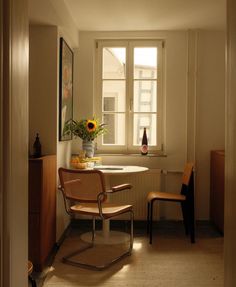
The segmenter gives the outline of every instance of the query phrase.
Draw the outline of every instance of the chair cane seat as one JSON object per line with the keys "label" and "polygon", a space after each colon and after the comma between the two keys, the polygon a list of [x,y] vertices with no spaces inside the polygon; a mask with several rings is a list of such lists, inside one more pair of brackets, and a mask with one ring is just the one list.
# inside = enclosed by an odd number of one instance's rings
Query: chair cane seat
{"label": "chair cane seat", "polygon": [[[113,216],[118,215],[125,212],[132,210],[132,205],[120,205],[109,203],[103,203],[102,206],[102,213],[105,219],[106,218],[113,217]],[[71,211],[81,214],[83,214],[95,216],[99,216],[99,212],[98,205],[97,203],[79,203],[81,204],[77,204],[70,207]]]}
{"label": "chair cane seat", "polygon": [[155,192],[153,191],[148,193],[147,200],[149,202],[153,200],[158,200],[175,201],[185,201],[186,199],[185,195],[172,193],[162,192]]}

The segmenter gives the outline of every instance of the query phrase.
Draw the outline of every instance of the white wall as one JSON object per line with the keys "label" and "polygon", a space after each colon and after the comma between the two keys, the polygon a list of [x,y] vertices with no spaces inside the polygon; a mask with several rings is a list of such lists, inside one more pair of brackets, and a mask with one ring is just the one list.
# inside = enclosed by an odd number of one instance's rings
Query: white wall
{"label": "white wall", "polygon": [[[172,161],[172,168],[178,169],[182,167],[186,159],[184,153],[181,154],[174,151],[179,150],[186,150],[186,96],[186,84],[187,64],[186,60],[187,48],[187,34],[184,32],[80,32],[80,42],[78,59],[79,71],[78,79],[79,83],[79,101],[77,111],[76,118],[89,117],[93,116],[94,112],[94,108],[92,105],[94,95],[96,94],[94,90],[94,56],[95,39],[130,38],[134,37],[138,39],[148,38],[165,39],[166,41],[166,53],[168,57],[166,61],[166,83],[165,87],[166,91],[166,134],[165,138],[166,144],[166,152],[170,155],[165,161],[167,167],[169,162]],[[163,162],[163,158],[156,158],[152,161],[148,160],[149,166],[154,161],[155,166]],[[129,157],[130,163],[136,160]],[[76,151],[75,147],[72,151]]]}
{"label": "white wall", "polygon": [[[158,168],[181,171],[187,158],[196,159],[196,213],[198,219],[209,219],[209,158],[210,150],[216,148],[224,148],[224,33],[207,31],[192,32],[182,31],[155,31],[150,32],[81,32],[78,56],[78,85],[79,97],[74,118],[79,119],[93,116],[94,108],[91,104],[96,93],[94,88],[95,39],[110,39],[114,38],[123,39],[127,38],[148,39],[164,39],[166,43],[165,83],[164,87],[165,99],[165,146],[167,157],[109,156],[103,156],[103,163],[124,164],[133,164],[144,165],[150,168]],[[179,191],[180,176],[169,174],[166,179],[166,187],[171,186],[171,191]],[[166,218],[175,218],[179,216],[179,211],[166,210]],[[73,144],[72,152],[76,153],[80,147],[80,141],[76,140]],[[192,68],[197,69],[198,77],[196,73],[188,74],[191,60],[195,63]],[[191,111],[196,111],[196,120],[191,115]],[[173,186],[172,182],[173,176],[179,180],[175,179],[176,184]],[[213,133],[215,134],[210,138],[206,136]],[[193,129],[195,133],[190,133]],[[198,43],[196,36],[198,34]]]}
{"label": "white wall", "polygon": [[201,206],[201,209],[196,208],[196,213],[197,217],[203,219],[208,218],[209,214],[210,166],[210,150],[220,149],[224,149],[225,133],[224,135],[225,118],[224,120],[225,112],[225,32],[204,31],[200,31],[198,37],[198,59],[197,82],[196,125],[196,165],[197,163],[196,192],[195,196],[197,206]]}
{"label": "white wall", "polygon": [[[94,75],[95,39],[107,39],[118,38],[123,39],[128,38],[147,39],[161,39],[165,40],[165,82],[164,86],[165,102],[165,145],[167,157],[159,157],[127,156],[103,156],[103,163],[108,164],[119,164],[142,165],[152,168],[159,168],[178,171],[182,171],[187,155],[187,124],[186,120],[187,114],[187,58],[188,48],[187,43],[188,39],[188,35],[185,31],[169,32],[162,31],[158,32],[80,32],[80,43],[78,59],[79,71],[79,98],[76,118],[91,117],[94,113],[94,108],[91,104],[96,93],[94,90]],[[165,183],[166,189],[170,189],[175,192],[179,192],[180,186],[180,173],[165,175]],[[175,218],[180,216],[179,208],[172,209],[165,205],[162,208],[162,216],[168,218]],[[79,140],[73,146],[73,152],[78,151]]]}
{"label": "white wall", "polygon": [[[190,143],[197,148],[189,153],[192,154],[192,159],[196,158],[196,213],[198,219],[209,219],[209,159],[210,149],[224,148],[224,32],[218,32],[202,31],[189,33],[185,31],[159,32],[80,32],[80,48],[74,50],[74,118],[79,119],[85,117],[90,117],[94,114],[93,99],[95,94],[94,87],[94,71],[95,39],[126,38],[135,37],[139,39],[146,38],[164,39],[166,43],[166,62],[164,91],[165,95],[165,144],[167,157],[116,156],[103,156],[103,163],[144,165],[150,168],[159,168],[177,171],[181,171],[187,158]],[[59,99],[58,82],[59,37],[63,36],[69,45],[73,48],[71,39],[59,28],[57,34],[54,33],[52,46],[57,56],[53,55],[54,60],[54,69],[58,69],[53,76],[53,81],[49,84],[54,86],[54,95],[51,99],[53,113],[48,118],[44,116],[45,120],[42,135],[48,132],[47,125],[49,118],[54,117],[51,123],[52,135],[47,135],[53,139],[50,143],[57,154],[57,167],[69,165],[71,150],[71,141],[58,142],[58,103]],[[57,240],[61,235],[69,221],[65,212],[61,195],[58,192],[57,209]],[[179,192],[181,178],[180,173],[168,174],[165,178],[165,185],[167,190]],[[163,216],[167,218],[179,218],[181,214],[178,208],[174,209],[165,206]],[[190,61],[195,59],[198,77],[193,72],[191,78],[187,71],[191,68]],[[80,140],[73,140],[72,153],[77,153],[81,146]],[[196,122],[189,111],[196,111]],[[197,132],[191,133],[192,129]],[[213,134],[210,138],[208,134]],[[44,138],[41,143],[44,144]]]}
{"label": "white wall", "polygon": [[72,48],[78,46],[79,37],[77,27],[71,15],[68,10],[67,5],[64,0],[30,0],[28,4],[29,4],[29,15],[30,23],[33,25],[55,26],[60,28],[64,35],[66,35],[70,40]]}
{"label": "white wall", "polygon": [[[71,152],[71,141],[65,141],[59,142],[59,135],[58,130],[59,122],[59,51],[60,45],[59,43],[60,37],[63,37],[69,46],[73,49],[73,44],[76,40],[72,41],[70,36],[66,35],[64,30],[55,26],[35,25],[30,25],[30,73],[29,77],[30,81],[29,90],[29,134],[31,153],[32,155],[32,148],[36,132],[39,132],[42,146],[42,154],[57,154],[57,169],[61,166],[68,166],[69,164]],[[57,227],[57,233],[56,238],[59,239],[69,222],[68,216],[65,211],[62,195],[58,192],[57,195],[57,219],[56,223]]]}
{"label": "white wall", "polygon": [[52,154],[56,154],[57,132],[57,103],[56,99],[57,93],[57,63],[58,59],[57,54],[57,39],[58,29],[54,26],[31,26],[29,31],[30,33],[30,48],[29,91],[29,143],[31,155],[33,151],[33,145],[37,131],[39,133],[42,149],[42,155]]}
{"label": "white wall", "polygon": [[[57,138],[56,136],[57,144],[57,171],[59,167],[69,167],[70,158],[71,154],[71,141],[59,141],[59,133],[58,131],[57,133]],[[64,203],[63,198],[61,192],[58,191],[57,198],[57,239],[59,239],[62,234],[69,223],[69,219],[68,215],[65,211]],[[71,49],[73,48],[73,42],[69,36],[67,35],[63,29],[59,28],[58,34],[57,37],[57,60],[58,58],[57,73],[58,76],[57,81],[57,88],[58,86],[57,95],[57,105],[56,103],[57,111],[57,132],[58,130],[59,124],[59,61],[60,37],[63,37],[64,39]],[[76,94],[74,92],[74,87],[73,89],[73,97],[76,98]],[[57,181],[59,185],[59,179],[57,175]]]}

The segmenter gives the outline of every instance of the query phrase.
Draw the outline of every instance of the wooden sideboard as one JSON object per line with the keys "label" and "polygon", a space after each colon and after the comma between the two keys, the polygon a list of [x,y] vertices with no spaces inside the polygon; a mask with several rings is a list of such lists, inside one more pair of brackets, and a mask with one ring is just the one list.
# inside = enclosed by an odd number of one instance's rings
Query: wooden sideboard
{"label": "wooden sideboard", "polygon": [[47,259],[54,246],[56,239],[56,155],[48,155],[42,157],[29,159],[29,218],[28,216],[29,224],[29,239],[29,260],[33,263],[35,271],[41,271],[44,266]]}
{"label": "wooden sideboard", "polygon": [[211,151],[210,174],[210,218],[211,220],[222,234],[224,231],[224,178],[225,154],[223,150],[213,150],[215,151]]}

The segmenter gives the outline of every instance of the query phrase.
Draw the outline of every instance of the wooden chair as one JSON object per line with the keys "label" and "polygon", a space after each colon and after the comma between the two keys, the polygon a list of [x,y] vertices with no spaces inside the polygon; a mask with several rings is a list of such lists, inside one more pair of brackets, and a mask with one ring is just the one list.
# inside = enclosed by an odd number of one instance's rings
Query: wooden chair
{"label": "wooden chair", "polygon": [[[117,262],[126,256],[131,255],[133,244],[133,211],[131,205],[120,205],[107,202],[107,195],[120,191],[130,189],[133,187],[129,184],[124,184],[112,187],[111,190],[105,190],[105,182],[103,173],[98,170],[76,170],[61,168],[59,168],[60,187],[59,188],[62,192],[64,199],[66,212],[70,215],[79,214],[92,216],[93,222],[92,235],[91,242],[84,248],[82,248],[64,257],[62,262],[66,263],[84,268],[95,270],[102,270]],[[95,241],[95,217],[105,220],[124,213],[129,213],[131,225],[130,228],[130,240],[129,249],[122,254],[106,264],[102,265],[87,264],[70,259],[75,255],[81,253],[87,249],[94,247]],[[72,200],[75,204],[71,204]]]}
{"label": "wooden chair", "polygon": [[147,232],[149,235],[149,243],[152,244],[152,234],[153,212],[153,203],[156,201],[164,201],[179,202],[181,205],[186,235],[190,234],[190,238],[192,243],[196,242],[195,241],[195,230],[194,207],[194,182],[193,167],[193,163],[187,163],[184,169],[182,180],[182,186],[180,194],[170,193],[166,192],[152,191],[148,193],[147,200]]}
{"label": "wooden chair", "polygon": [[28,276],[29,280],[31,283],[32,287],[38,287],[36,285],[36,281],[33,279],[31,275],[33,271],[33,265],[31,261],[28,261]]}

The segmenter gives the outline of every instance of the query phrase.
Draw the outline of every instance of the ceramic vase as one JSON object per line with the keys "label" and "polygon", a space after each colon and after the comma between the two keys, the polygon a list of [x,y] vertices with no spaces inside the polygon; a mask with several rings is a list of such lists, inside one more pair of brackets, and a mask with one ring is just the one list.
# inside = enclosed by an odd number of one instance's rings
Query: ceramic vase
{"label": "ceramic vase", "polygon": [[94,143],[93,141],[89,141],[83,140],[82,144],[82,148],[85,152],[85,156],[89,158],[93,157],[94,155]]}

